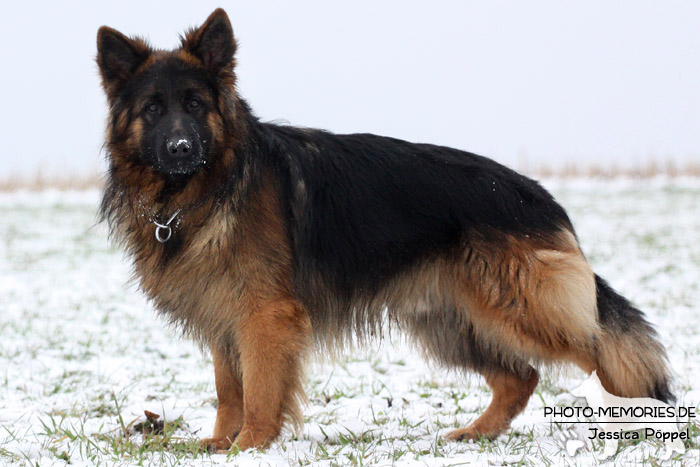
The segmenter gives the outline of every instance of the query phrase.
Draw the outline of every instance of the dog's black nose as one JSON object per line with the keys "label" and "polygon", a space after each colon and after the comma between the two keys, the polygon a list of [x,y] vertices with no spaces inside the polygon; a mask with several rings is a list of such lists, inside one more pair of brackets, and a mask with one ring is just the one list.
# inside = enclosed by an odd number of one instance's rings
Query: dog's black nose
{"label": "dog's black nose", "polygon": [[169,153],[173,156],[184,156],[188,155],[191,151],[192,147],[192,143],[189,139],[184,137],[179,136],[169,138],[166,142],[166,146]]}

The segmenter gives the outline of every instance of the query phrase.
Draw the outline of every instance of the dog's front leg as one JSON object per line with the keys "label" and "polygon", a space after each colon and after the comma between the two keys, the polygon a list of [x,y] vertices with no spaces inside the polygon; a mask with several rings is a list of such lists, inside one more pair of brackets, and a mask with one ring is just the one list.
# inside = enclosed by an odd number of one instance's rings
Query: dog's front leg
{"label": "dog's front leg", "polygon": [[238,330],[238,341],[241,363],[244,400],[244,423],[235,441],[239,449],[244,450],[253,447],[265,447],[278,436],[285,418],[290,418],[297,426],[301,424],[301,415],[299,403],[303,398],[302,378],[303,368],[303,361],[311,339],[311,327],[308,313],[296,304],[292,299],[286,300],[268,301],[252,308],[250,313],[240,319]]}
{"label": "dog's front leg", "polygon": [[244,414],[243,409],[243,388],[241,379],[238,359],[228,351],[219,348],[215,343],[210,346],[215,372],[215,382],[218,401],[217,415],[212,437],[200,440],[200,446],[216,451],[223,451],[229,449],[240,430],[243,423]]}

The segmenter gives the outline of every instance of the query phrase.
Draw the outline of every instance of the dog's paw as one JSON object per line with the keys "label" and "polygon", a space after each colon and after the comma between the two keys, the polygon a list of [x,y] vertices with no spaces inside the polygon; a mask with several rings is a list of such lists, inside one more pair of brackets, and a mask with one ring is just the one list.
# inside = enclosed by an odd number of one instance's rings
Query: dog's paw
{"label": "dog's paw", "polygon": [[208,438],[204,438],[199,441],[199,446],[208,451],[219,454],[224,454],[228,452],[232,445],[232,441],[228,438],[218,439]]}
{"label": "dog's paw", "polygon": [[491,439],[492,437],[480,433],[472,426],[468,426],[470,427],[454,430],[449,432],[444,435],[445,438],[452,441],[466,441],[482,439]]}

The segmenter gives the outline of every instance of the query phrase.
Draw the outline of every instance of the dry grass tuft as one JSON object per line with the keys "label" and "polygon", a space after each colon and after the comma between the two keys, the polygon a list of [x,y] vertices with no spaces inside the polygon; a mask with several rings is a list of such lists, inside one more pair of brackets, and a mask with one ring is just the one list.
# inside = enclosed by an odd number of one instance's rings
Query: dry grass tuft
{"label": "dry grass tuft", "polygon": [[[607,166],[595,165],[579,165],[572,163],[557,167],[545,164],[516,167],[520,172],[535,178],[594,178],[599,179],[630,178],[645,179],[660,176],[672,178],[679,177],[700,177],[700,162],[693,161],[680,164],[673,161],[660,162],[655,160],[636,167],[622,167],[614,165]],[[31,176],[11,176],[0,179],[0,192],[11,192],[20,190],[39,191],[50,189],[65,190],[75,190],[98,189],[103,186],[103,176],[96,173],[85,175],[72,176],[68,175],[56,175],[48,176],[42,173]]]}
{"label": "dry grass tuft", "polygon": [[66,175],[54,175],[48,176],[42,173],[30,176],[11,176],[0,178],[0,192],[12,192],[21,190],[32,191],[42,191],[50,189],[63,190],[84,190],[101,188],[103,183],[103,176],[96,173],[88,175],[78,175],[74,176]]}
{"label": "dry grass tuft", "polygon": [[681,164],[669,160],[665,162],[653,161],[634,167],[622,167],[612,164],[608,166],[594,165],[578,165],[570,163],[557,168],[546,165],[540,165],[533,168],[525,168],[520,171],[536,178],[594,178],[598,179],[629,178],[646,179],[661,176],[672,178],[679,177],[700,177],[700,162],[691,161]]}

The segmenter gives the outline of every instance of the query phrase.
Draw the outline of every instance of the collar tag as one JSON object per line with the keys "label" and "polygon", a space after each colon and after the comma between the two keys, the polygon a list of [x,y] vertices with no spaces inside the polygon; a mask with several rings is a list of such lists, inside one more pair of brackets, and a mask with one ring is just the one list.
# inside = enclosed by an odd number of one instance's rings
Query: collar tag
{"label": "collar tag", "polygon": [[155,237],[158,242],[163,243],[167,242],[171,238],[172,234],[172,228],[170,225],[180,212],[182,209],[178,209],[170,218],[165,224],[161,224],[154,220],[152,221],[156,226],[155,233]]}

